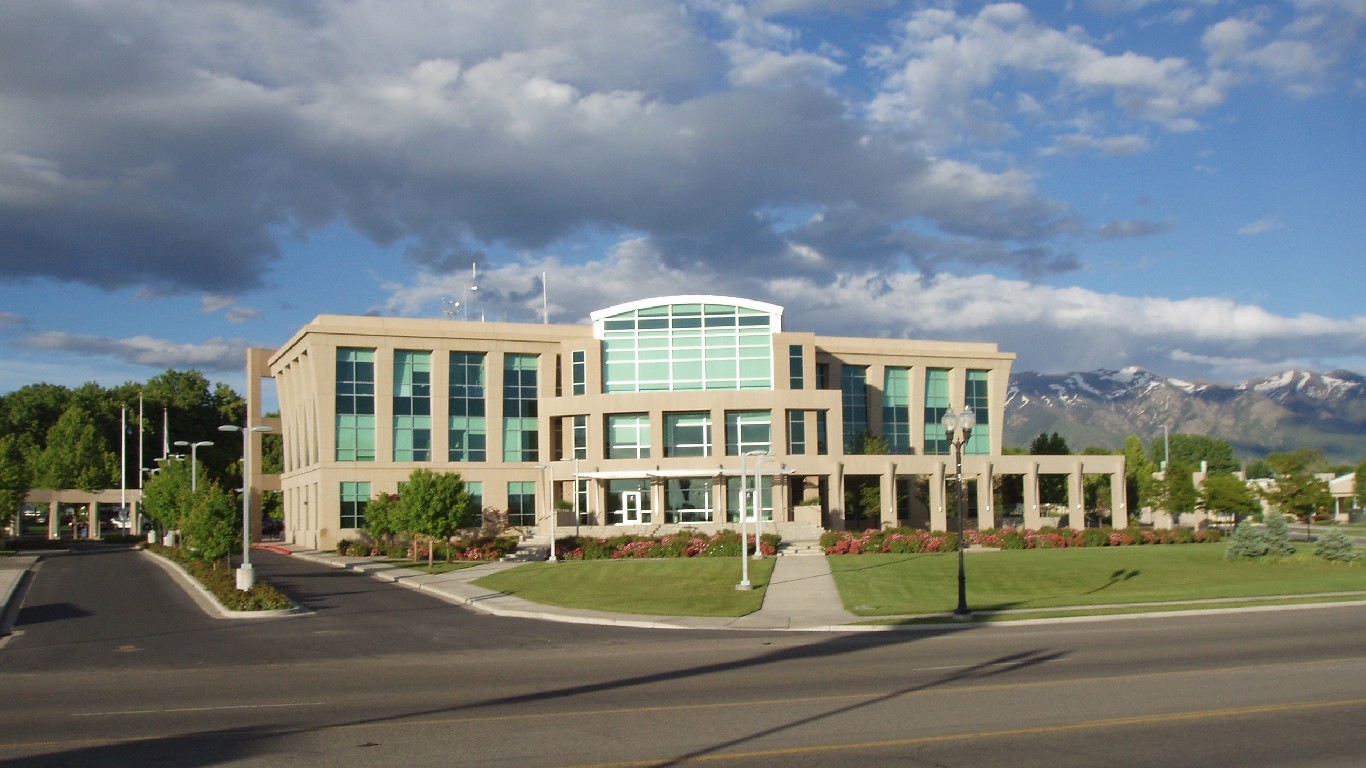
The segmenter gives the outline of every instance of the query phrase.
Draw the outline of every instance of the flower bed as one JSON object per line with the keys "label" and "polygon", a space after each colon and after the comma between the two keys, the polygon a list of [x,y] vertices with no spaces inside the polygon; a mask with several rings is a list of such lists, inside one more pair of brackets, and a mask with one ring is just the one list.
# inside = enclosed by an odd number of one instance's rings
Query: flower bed
{"label": "flower bed", "polygon": [[[713,534],[704,534],[692,531],[685,531],[670,535],[653,537],[627,535],[608,538],[564,537],[556,540],[556,549],[558,558],[588,560],[605,559],[681,558],[704,557],[738,557],[740,553],[740,535],[733,531],[726,530]],[[766,555],[775,555],[781,538],[778,534],[763,534],[760,538],[760,551]],[[754,536],[746,536],[746,550],[753,551]]]}
{"label": "flower bed", "polygon": [[[1216,542],[1222,538],[1217,530],[1194,531],[1186,529],[1160,530],[1138,529],[1091,528],[1080,530],[1066,528],[1018,529],[965,530],[964,537],[967,545],[1001,549],[1057,549],[1066,548]],[[950,532],[935,532],[918,529],[895,528],[860,531],[829,531],[822,536],[821,544],[827,555],[887,553],[953,552],[958,548],[957,534]]]}
{"label": "flower bed", "polygon": [[[457,540],[444,544],[438,543],[434,552],[430,553],[436,559],[447,561],[485,561],[496,560],[515,551],[518,543],[516,536],[484,537]],[[425,540],[417,546],[415,554],[411,544],[404,542],[385,544],[367,541],[355,541],[344,539],[337,543],[337,552],[342,555],[363,556],[384,556],[401,559],[413,556],[421,561],[429,557],[429,544]]]}

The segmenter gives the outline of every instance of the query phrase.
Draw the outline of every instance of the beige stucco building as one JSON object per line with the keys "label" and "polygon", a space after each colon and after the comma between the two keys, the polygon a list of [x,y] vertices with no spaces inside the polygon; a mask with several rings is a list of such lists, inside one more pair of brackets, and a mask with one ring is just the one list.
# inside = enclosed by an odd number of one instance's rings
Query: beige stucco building
{"label": "beige stucco building", "polygon": [[[979,528],[999,527],[1006,511],[993,508],[992,479],[1012,473],[1024,476],[1023,525],[1040,525],[1039,474],[1069,475],[1069,514],[1080,514],[1084,473],[1110,474],[1115,525],[1125,522],[1122,456],[1001,456],[1005,396],[1014,355],[989,344],[819,336],[783,327],[783,307],[738,298],[688,295],[629,302],[593,313],[591,326],[320,315],[277,350],[252,350],[248,364],[251,423],[271,424],[283,434],[282,490],[287,542],[325,548],[358,533],[367,501],[379,493],[394,493],[416,467],[460,473],[483,510],[533,538],[548,538],[552,513],[561,536],[568,528],[594,534],[736,527],[743,487],[755,487],[765,529],[800,537],[823,528],[908,525],[947,530],[951,518],[946,491],[954,476],[954,458],[939,419],[946,409],[973,408],[978,425],[964,449],[963,472],[973,490],[969,506]],[[274,377],[280,405],[279,421],[260,416],[260,377]],[[868,498],[874,486],[882,503],[876,517],[845,509],[846,490]],[[276,488],[276,478],[262,477],[254,487]]]}

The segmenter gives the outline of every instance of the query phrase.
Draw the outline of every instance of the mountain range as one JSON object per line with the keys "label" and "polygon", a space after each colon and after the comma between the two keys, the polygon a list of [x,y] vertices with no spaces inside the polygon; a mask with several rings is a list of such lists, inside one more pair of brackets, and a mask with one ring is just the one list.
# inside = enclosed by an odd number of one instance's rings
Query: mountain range
{"label": "mountain range", "polygon": [[1038,434],[1058,432],[1074,452],[1090,446],[1120,449],[1129,434],[1138,435],[1145,445],[1162,438],[1164,424],[1171,433],[1201,434],[1227,441],[1241,459],[1263,458],[1269,453],[1305,447],[1322,449],[1329,462],[1354,465],[1366,458],[1366,378],[1346,370],[1321,373],[1294,370],[1233,385],[1198,383],[1167,377],[1137,368],[1056,374],[1014,372],[1005,407],[1005,445],[1026,447]]}

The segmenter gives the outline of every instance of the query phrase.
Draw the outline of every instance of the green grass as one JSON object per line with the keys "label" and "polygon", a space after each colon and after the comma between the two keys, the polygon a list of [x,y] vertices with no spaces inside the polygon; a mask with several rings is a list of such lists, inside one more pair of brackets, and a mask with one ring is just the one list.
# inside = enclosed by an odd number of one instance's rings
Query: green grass
{"label": "green grass", "polygon": [[751,562],[749,568],[752,591],[736,590],[741,574],[738,558],[691,558],[687,559],[603,560],[532,563],[485,577],[473,582],[478,586],[511,594],[538,603],[627,614],[709,616],[718,617],[747,615],[760,607],[775,562],[771,558]]}
{"label": "green grass", "polygon": [[[968,553],[966,563],[968,605],[975,611],[1021,610],[1059,607],[1323,593],[1366,590],[1366,567],[1330,563],[1312,557],[1312,547],[1300,545],[1295,556],[1276,562],[1224,560],[1226,543]],[[948,612],[957,605],[957,554],[834,556],[829,559],[845,607],[860,616],[886,616]]]}

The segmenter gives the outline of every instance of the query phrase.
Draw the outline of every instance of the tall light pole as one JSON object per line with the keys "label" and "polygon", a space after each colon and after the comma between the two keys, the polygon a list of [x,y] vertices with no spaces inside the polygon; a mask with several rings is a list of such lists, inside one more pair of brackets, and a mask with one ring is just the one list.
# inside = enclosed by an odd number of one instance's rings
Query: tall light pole
{"label": "tall light pole", "polygon": [[753,492],[755,501],[754,505],[755,529],[756,540],[753,555],[753,559],[763,559],[760,542],[763,504],[762,503],[762,478],[761,467],[764,460],[774,458],[768,453],[761,453],[757,455],[754,470],[754,487]]}
{"label": "tall light pole", "polygon": [[557,562],[556,549],[556,521],[557,511],[555,507],[554,480],[554,464],[549,464],[535,465],[536,468],[547,471],[549,479],[548,485],[547,500],[549,511],[550,541],[548,562]]}
{"label": "tall light pole", "polygon": [[575,537],[579,536],[580,515],[579,502],[579,457],[576,455],[563,457],[562,461],[573,461],[573,490],[572,494],[573,500],[573,510],[575,525]]}
{"label": "tall light pole", "polygon": [[955,618],[964,619],[971,617],[971,612],[967,605],[964,554],[965,547],[963,523],[965,515],[965,502],[962,479],[962,450],[975,426],[975,416],[970,407],[965,407],[961,413],[955,414],[951,408],[944,413],[941,422],[954,449],[955,461],[956,505],[958,548],[958,604],[954,612]]}
{"label": "tall light pole", "polygon": [[[749,556],[747,542],[747,508],[748,482],[747,461],[748,457],[766,455],[767,451],[757,450],[743,452],[741,456],[740,519],[740,555],[742,563],[742,579],[735,589],[740,590],[752,590],[752,585],[749,578],[748,563]],[[757,539],[757,523],[756,525],[756,543]]]}
{"label": "tall light pole", "polygon": [[273,429],[269,426],[250,426],[248,418],[246,426],[222,425],[218,430],[226,432],[241,432],[243,437],[242,498],[243,529],[242,533],[243,545],[243,559],[236,578],[237,589],[241,591],[250,591],[255,583],[254,569],[250,561],[250,484],[251,480],[250,461],[250,437],[252,432],[268,432]]}
{"label": "tall light pole", "polygon": [[210,441],[200,441],[192,443],[185,441],[175,441],[174,445],[183,447],[187,446],[191,448],[191,456],[192,480],[191,489],[193,494],[197,489],[197,448],[211,446],[214,444]]}

